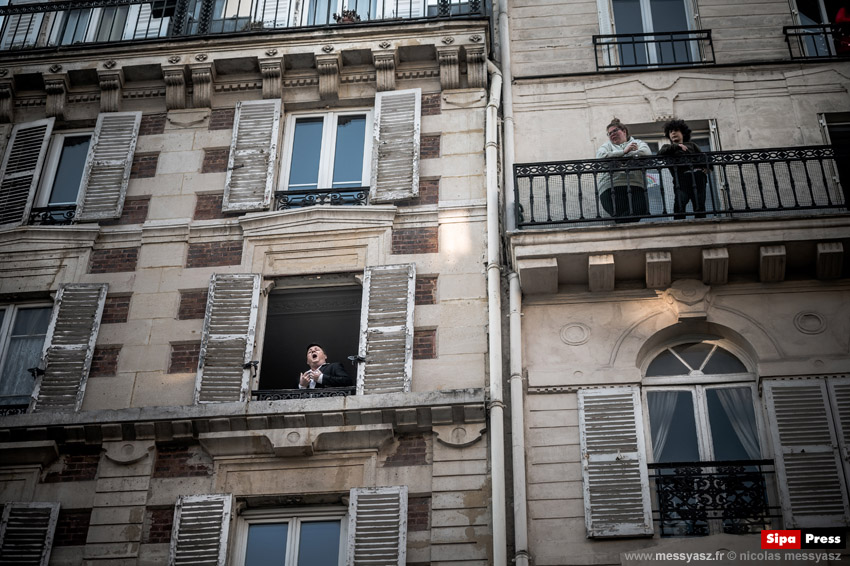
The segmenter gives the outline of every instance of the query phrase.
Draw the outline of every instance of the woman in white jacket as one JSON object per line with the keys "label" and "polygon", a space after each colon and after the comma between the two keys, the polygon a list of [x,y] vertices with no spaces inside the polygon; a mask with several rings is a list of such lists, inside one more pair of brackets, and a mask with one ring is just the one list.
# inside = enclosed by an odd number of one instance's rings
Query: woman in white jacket
{"label": "woman in white jacket", "polygon": [[[608,172],[601,173],[598,178],[598,187],[600,191],[600,201],[603,208],[608,214],[616,218],[617,223],[640,221],[638,217],[648,214],[645,174],[642,169],[629,169],[627,163],[613,162]],[[629,135],[628,128],[615,117],[606,128],[609,140],[597,150],[596,158],[631,158],[651,155],[651,151],[646,143]]]}

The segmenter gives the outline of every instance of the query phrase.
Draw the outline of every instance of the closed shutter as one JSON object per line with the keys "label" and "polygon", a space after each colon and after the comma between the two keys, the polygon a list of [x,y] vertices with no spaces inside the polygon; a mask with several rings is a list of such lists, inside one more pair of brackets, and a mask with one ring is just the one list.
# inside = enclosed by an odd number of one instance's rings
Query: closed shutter
{"label": "closed shutter", "polygon": [[845,480],[845,485],[850,487],[850,376],[842,375],[828,378],[827,383],[831,401],[833,415],[835,419],[841,460],[844,464],[843,468]]}
{"label": "closed shutter", "polygon": [[774,455],[785,528],[827,527],[848,525],[848,502],[846,487],[830,403],[828,398],[826,381],[822,379],[780,381],[766,380],[764,386],[773,443]]}
{"label": "closed shutter", "polygon": [[13,128],[0,171],[0,229],[14,226],[25,223],[33,202],[55,118],[50,118],[17,125]]}
{"label": "closed shutter", "polygon": [[74,411],[79,409],[83,397],[108,286],[107,284],[66,284],[59,288],[48,328],[43,363],[44,373],[37,383],[33,392],[32,412],[51,411]]}
{"label": "closed shutter", "polygon": [[400,392],[409,391],[412,371],[413,315],[415,275],[415,264],[366,267],[364,278],[359,349],[359,356],[366,361],[358,365],[357,394]]}
{"label": "closed shutter", "polygon": [[140,125],[142,112],[113,112],[99,114],[87,157],[79,196],[76,217],[77,221],[91,221],[105,219],[115,219],[121,216]]}
{"label": "closed shutter", "polygon": [[653,534],[644,435],[641,415],[639,391],[637,387],[610,388],[578,391],[579,422],[581,443],[585,520],[588,537],[607,537],[649,535]]}
{"label": "closed shutter", "polygon": [[418,196],[419,186],[421,89],[379,92],[376,95],[375,116],[373,134],[370,191],[370,202],[387,202]]}
{"label": "closed shutter", "polygon": [[388,566],[393,565],[404,566],[406,559],[407,510],[408,486],[393,486],[372,488],[354,488],[350,490],[347,566],[368,565],[377,565]]}
{"label": "closed shutter", "polygon": [[273,192],[281,103],[280,99],[256,101],[242,101],[237,104],[225,184],[225,189],[222,210],[226,212],[262,210],[269,206]]}
{"label": "closed shutter", "polygon": [[230,515],[232,506],[232,496],[228,494],[212,494],[206,495],[180,496],[175,509],[170,547],[169,566],[187,565],[196,566],[224,566],[226,562]]}
{"label": "closed shutter", "polygon": [[0,564],[14,564],[40,566],[48,566],[60,505],[59,503],[37,503],[7,503],[4,508],[0,525]]}
{"label": "closed shutter", "polygon": [[259,274],[217,274],[212,276],[209,288],[196,383],[195,403],[210,402],[243,401],[247,399],[250,373],[244,366],[252,357],[259,298],[260,278]]}

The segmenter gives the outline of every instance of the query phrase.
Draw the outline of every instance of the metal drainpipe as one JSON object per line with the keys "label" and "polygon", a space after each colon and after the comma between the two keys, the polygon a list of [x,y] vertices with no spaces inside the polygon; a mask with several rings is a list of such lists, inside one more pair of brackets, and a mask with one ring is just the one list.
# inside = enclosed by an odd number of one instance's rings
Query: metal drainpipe
{"label": "metal drainpipe", "polygon": [[512,438],[512,455],[513,473],[515,565],[520,566],[528,566],[530,558],[528,547],[526,481],[524,423],[524,403],[522,377],[521,293],[518,274],[512,271],[509,276],[510,344],[510,395]]}
{"label": "metal drainpipe", "polygon": [[499,56],[503,80],[502,105],[503,135],[503,150],[504,198],[506,215],[505,220],[505,228],[507,233],[513,232],[516,228],[516,203],[515,199],[513,169],[515,161],[514,124],[512,96],[512,79],[509,26],[507,0],[498,0],[498,20],[500,49]]}
{"label": "metal drainpipe", "polygon": [[507,566],[506,506],[504,436],[504,409],[502,379],[502,347],[501,324],[501,271],[500,260],[501,250],[498,169],[498,114],[502,83],[501,73],[495,65],[488,61],[488,73],[490,77],[490,93],[486,110],[485,145],[487,224],[487,264],[489,347],[489,387],[490,391],[489,420],[491,460],[493,543],[492,565],[497,566]]}

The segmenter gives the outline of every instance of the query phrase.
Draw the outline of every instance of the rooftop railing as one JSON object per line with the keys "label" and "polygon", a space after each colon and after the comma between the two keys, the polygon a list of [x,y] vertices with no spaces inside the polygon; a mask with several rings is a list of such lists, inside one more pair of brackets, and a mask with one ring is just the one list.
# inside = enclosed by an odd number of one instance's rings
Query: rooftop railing
{"label": "rooftop railing", "polygon": [[59,47],[147,40],[243,33],[253,34],[284,29],[384,21],[398,21],[431,18],[477,17],[485,14],[485,0],[345,0],[271,0],[79,0],[48,2],[18,0],[0,7],[0,51]]}
{"label": "rooftop railing", "polygon": [[715,63],[714,50],[710,30],[688,30],[682,31],[605,35],[593,35],[593,41],[597,71],[626,69],[671,67],[675,66],[684,67],[710,65]]}
{"label": "rooftop railing", "polygon": [[[764,216],[845,212],[850,179],[839,180],[839,172],[847,175],[848,149],[837,150],[831,146],[808,146],[804,147],[742,150],[710,152],[688,156],[664,156],[580,160],[514,165],[517,227],[529,228],[713,217]],[[836,150],[842,156],[836,160]]]}
{"label": "rooftop railing", "polygon": [[835,23],[831,24],[790,26],[783,27],[783,32],[792,59],[809,59],[842,58],[850,57],[850,24],[844,23]]}

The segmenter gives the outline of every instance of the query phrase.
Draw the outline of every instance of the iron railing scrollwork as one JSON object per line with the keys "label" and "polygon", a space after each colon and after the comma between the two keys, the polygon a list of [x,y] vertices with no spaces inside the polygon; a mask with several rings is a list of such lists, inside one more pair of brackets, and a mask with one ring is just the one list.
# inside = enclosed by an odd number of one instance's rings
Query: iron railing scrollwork
{"label": "iron railing scrollwork", "polygon": [[850,23],[832,23],[830,24],[823,24],[784,26],[783,31],[791,59],[807,59],[846,58],[850,57]]}
{"label": "iron railing scrollwork", "polygon": [[255,390],[252,391],[252,397],[259,401],[270,401],[292,399],[302,399],[349,396],[356,394],[356,386],[346,387],[306,389],[289,389]]}
{"label": "iron railing scrollwork", "polygon": [[711,30],[684,30],[646,33],[596,35],[592,37],[595,55],[597,71],[628,69],[651,69],[661,67],[689,67],[711,65],[715,63],[715,57]]}
{"label": "iron railing scrollwork", "polygon": [[26,414],[28,410],[29,406],[28,404],[10,404],[8,405],[0,405],[0,417],[6,416],[21,415]]}
{"label": "iron railing scrollwork", "polygon": [[75,217],[76,205],[55,205],[44,207],[35,207],[30,210],[28,224],[33,225],[69,225],[73,223]]}
{"label": "iron railing scrollwork", "polygon": [[364,205],[368,204],[369,187],[346,189],[307,189],[280,191],[276,192],[275,197],[276,201],[275,210],[285,210],[316,205]]}

